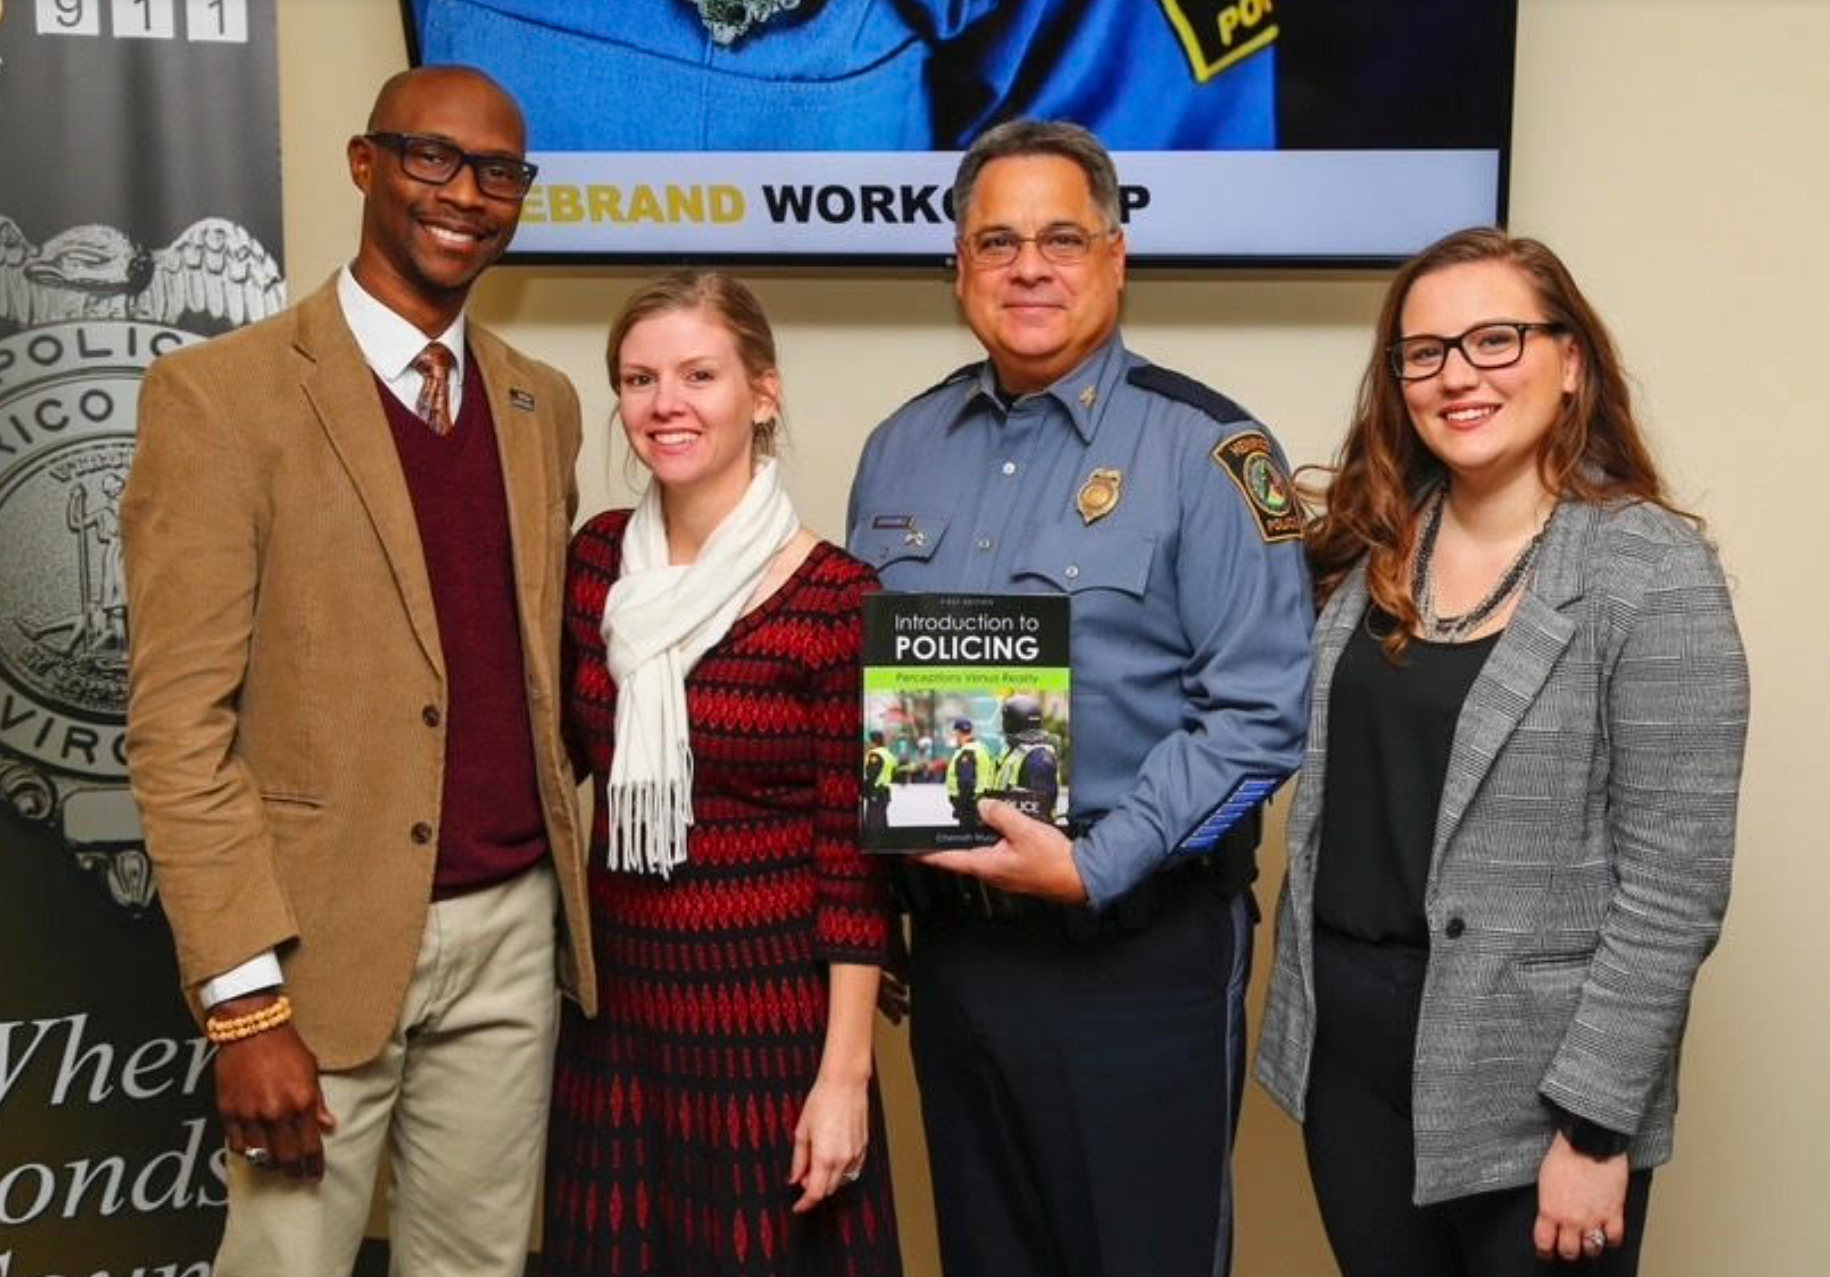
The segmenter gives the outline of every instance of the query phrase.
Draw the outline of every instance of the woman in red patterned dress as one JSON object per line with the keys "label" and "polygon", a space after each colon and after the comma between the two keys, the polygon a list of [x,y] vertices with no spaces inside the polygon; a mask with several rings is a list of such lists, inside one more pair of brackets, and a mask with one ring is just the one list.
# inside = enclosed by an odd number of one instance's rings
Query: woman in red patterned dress
{"label": "woman in red patterned dress", "polygon": [[870,569],[799,526],[771,455],[781,395],[772,336],[758,301],[743,285],[716,273],[676,272],[636,293],[611,329],[608,362],[629,444],[653,479],[635,510],[603,513],[578,532],[570,548],[564,632],[565,717],[576,764],[592,775],[596,799],[591,876],[595,954],[605,1001],[594,1022],[569,1005],[561,1027],[552,1115],[542,1271],[554,1277],[607,1274],[868,1276],[901,1272],[881,1112],[872,1078],[871,1024],[892,915],[884,872],[857,849],[861,597],[877,586]]}

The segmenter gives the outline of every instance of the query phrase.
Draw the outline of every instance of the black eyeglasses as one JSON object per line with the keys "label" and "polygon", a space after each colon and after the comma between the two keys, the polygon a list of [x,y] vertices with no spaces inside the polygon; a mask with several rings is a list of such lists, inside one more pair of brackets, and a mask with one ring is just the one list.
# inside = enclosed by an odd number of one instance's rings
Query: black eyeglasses
{"label": "black eyeglasses", "polygon": [[1096,240],[1109,238],[1117,233],[1117,228],[1108,228],[1102,231],[1090,231],[1071,222],[1046,227],[1032,236],[1023,236],[1008,228],[988,228],[961,240],[974,265],[992,268],[1007,266],[1018,258],[1024,243],[1034,243],[1039,253],[1047,260],[1058,265],[1071,265],[1086,260]]}
{"label": "black eyeglasses", "polygon": [[453,180],[461,168],[467,165],[472,168],[478,188],[484,195],[503,200],[519,200],[525,196],[538,171],[536,165],[510,156],[469,153],[445,139],[420,134],[391,132],[371,132],[364,135],[367,140],[386,147],[398,155],[402,169],[412,178],[435,185],[443,185]]}
{"label": "black eyeglasses", "polygon": [[1522,359],[1527,335],[1534,332],[1563,333],[1565,327],[1558,323],[1505,321],[1479,325],[1453,337],[1420,335],[1400,340],[1386,348],[1393,371],[1403,381],[1421,381],[1442,371],[1451,350],[1458,350],[1472,367],[1487,370],[1510,366]]}

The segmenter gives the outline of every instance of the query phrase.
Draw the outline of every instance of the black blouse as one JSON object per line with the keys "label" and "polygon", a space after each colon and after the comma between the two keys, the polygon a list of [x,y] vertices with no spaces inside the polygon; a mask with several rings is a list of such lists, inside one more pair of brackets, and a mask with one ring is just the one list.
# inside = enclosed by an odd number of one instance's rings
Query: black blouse
{"label": "black blouse", "polygon": [[1399,665],[1388,660],[1379,642],[1395,621],[1371,607],[1344,648],[1334,674],[1329,700],[1327,754],[1315,899],[1317,925],[1366,941],[1428,948],[1425,895],[1440,800],[1460,709],[1499,635],[1454,645],[1411,638]]}

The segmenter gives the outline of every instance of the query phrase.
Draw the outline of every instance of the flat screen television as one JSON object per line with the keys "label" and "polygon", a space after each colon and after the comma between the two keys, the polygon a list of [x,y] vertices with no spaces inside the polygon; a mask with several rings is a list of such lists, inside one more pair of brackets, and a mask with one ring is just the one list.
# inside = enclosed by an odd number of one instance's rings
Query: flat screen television
{"label": "flat screen television", "polygon": [[950,183],[960,151],[986,127],[1014,116],[1071,119],[1094,130],[1115,154],[1132,263],[1147,266],[1360,266],[1393,263],[1456,227],[1505,220],[1517,0],[401,0],[413,61],[479,65],[517,96],[528,116],[530,157],[539,164],[511,261],[934,264],[953,254]]}

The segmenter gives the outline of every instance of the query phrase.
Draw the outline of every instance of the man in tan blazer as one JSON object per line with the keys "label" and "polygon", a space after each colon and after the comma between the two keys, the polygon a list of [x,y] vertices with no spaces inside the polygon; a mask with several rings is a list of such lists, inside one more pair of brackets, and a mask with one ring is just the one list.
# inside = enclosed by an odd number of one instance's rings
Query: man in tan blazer
{"label": "man in tan blazer", "polygon": [[573,777],[559,736],[556,662],[565,541],[575,504],[578,401],[566,378],[464,320],[470,285],[510,242],[530,179],[520,110],[492,80],[463,68],[427,68],[397,75],[381,89],[366,131],[347,144],[351,176],[365,199],[356,259],[316,293],[284,314],[157,362],[142,387],[138,449],[122,508],[133,641],[126,749],[185,983],[218,1046],[216,1088],[230,1154],[229,1217],[217,1277],[326,1277],[351,1270],[383,1152],[392,1158],[391,1233],[397,1273],[521,1274],[545,1134],[556,968],[588,1010],[594,1005]]}

